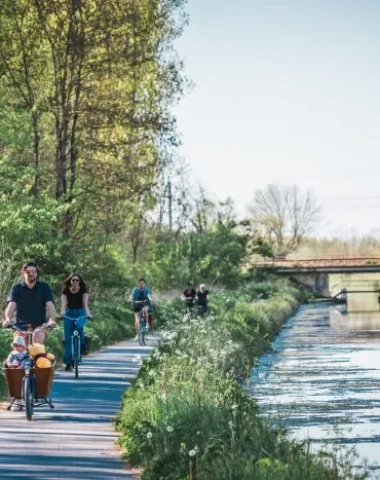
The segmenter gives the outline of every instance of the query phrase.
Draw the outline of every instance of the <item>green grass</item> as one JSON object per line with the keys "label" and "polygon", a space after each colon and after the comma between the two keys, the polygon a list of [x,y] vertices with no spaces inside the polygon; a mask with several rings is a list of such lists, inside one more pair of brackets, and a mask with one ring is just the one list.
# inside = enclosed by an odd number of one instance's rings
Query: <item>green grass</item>
{"label": "green grass", "polygon": [[165,323],[166,337],[143,364],[131,388],[126,391],[121,410],[116,421],[116,427],[121,432],[120,443],[130,464],[143,468],[142,478],[146,480],[174,480],[183,479],[212,480],[260,480],[349,479],[354,477],[348,460],[329,454],[311,455],[308,448],[287,439],[285,431],[263,422],[254,400],[241,388],[242,380],[248,376],[255,360],[267,347],[287,316],[297,307],[297,291],[285,282],[279,281],[264,285],[246,285],[239,293],[226,291],[213,295],[211,308],[214,314],[206,320],[182,321],[183,306],[177,301],[167,302],[159,307],[158,316]]}

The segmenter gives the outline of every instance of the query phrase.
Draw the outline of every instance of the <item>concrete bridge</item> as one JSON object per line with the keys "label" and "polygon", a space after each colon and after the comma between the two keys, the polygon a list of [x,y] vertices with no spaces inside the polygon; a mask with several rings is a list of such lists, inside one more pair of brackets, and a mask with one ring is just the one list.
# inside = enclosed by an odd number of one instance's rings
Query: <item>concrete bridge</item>
{"label": "concrete bridge", "polygon": [[266,259],[253,265],[253,268],[267,269],[276,273],[276,274],[288,276],[297,281],[297,282],[310,288],[317,293],[326,297],[331,297],[334,292],[330,292],[329,275],[335,273],[347,274],[348,273],[357,273],[380,272],[380,257],[325,257],[323,258],[285,259]]}

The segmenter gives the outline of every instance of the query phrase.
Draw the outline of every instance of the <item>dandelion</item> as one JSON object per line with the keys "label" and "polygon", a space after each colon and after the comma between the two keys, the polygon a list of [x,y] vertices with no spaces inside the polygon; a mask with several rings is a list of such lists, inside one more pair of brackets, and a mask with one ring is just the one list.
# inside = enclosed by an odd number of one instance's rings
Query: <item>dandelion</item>
{"label": "dandelion", "polygon": [[170,433],[174,431],[172,430],[174,430],[172,426],[167,426],[167,431]]}
{"label": "dandelion", "polygon": [[196,455],[196,451],[197,450],[193,449],[189,451],[189,455],[190,457],[194,457]]}
{"label": "dandelion", "polygon": [[135,355],[132,360],[135,363],[141,364],[142,360],[142,359],[141,355]]}
{"label": "dandelion", "polygon": [[230,420],[228,423],[229,428],[232,429],[233,427],[233,422]]}
{"label": "dandelion", "polygon": [[152,437],[153,436],[151,432],[148,432],[147,434],[147,438],[150,440]]}

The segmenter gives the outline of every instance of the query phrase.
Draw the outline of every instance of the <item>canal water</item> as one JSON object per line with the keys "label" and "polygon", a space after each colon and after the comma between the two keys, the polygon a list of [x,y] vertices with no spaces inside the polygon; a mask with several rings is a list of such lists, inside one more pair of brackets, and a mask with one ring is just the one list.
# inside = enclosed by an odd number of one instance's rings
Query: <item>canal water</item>
{"label": "canal water", "polygon": [[291,436],[301,441],[309,441],[312,449],[340,446],[347,450],[354,448],[358,455],[354,463],[359,467],[368,465],[372,479],[380,478],[380,315],[377,294],[349,294],[347,307],[322,304],[303,305],[286,323],[272,345],[272,349],[262,356],[252,372],[252,381],[249,386],[260,407],[263,414],[286,426]]}

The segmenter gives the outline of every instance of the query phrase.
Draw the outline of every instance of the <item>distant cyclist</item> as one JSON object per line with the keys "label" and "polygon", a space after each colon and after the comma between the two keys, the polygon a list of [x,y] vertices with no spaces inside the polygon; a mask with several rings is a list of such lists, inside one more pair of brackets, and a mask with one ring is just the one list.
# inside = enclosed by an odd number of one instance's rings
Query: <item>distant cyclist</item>
{"label": "distant cyclist", "polygon": [[[46,283],[38,280],[39,271],[36,264],[32,262],[27,262],[22,267],[21,273],[23,277],[23,281],[14,285],[9,292],[7,299],[7,306],[5,312],[5,319],[3,323],[3,327],[9,327],[12,323],[13,316],[16,311],[16,320],[15,325],[23,330],[33,330],[45,323],[46,323],[46,311],[50,317],[48,323],[51,327],[55,327],[56,312],[54,304],[53,293],[51,287]],[[43,328],[34,334],[34,341],[43,344],[47,336],[47,331]],[[14,335],[18,335],[17,331]]]}
{"label": "distant cyclist", "polygon": [[181,299],[185,302],[186,306],[186,313],[187,313],[191,312],[196,301],[196,298],[197,294],[191,283],[188,283],[186,288],[183,293],[181,297]]}
{"label": "distant cyclist", "polygon": [[206,315],[208,310],[208,297],[209,293],[207,289],[206,288],[205,284],[200,284],[199,289],[197,292],[198,315],[202,316]]}
{"label": "distant cyclist", "polygon": [[140,278],[137,283],[137,287],[134,288],[131,295],[131,300],[132,308],[134,312],[135,322],[136,340],[138,340],[139,324],[139,313],[142,309],[143,315],[147,325],[149,325],[148,321],[148,317],[149,305],[153,305],[153,301],[150,289],[146,287],[146,282],[144,278]]}
{"label": "distant cyclist", "polygon": [[92,318],[88,305],[89,297],[87,287],[82,276],[77,273],[72,273],[64,280],[61,298],[61,306],[60,315],[64,320],[64,337],[65,349],[63,361],[66,365],[65,370],[70,371],[72,367],[71,363],[72,357],[72,345],[71,338],[73,334],[74,326],[74,318],[76,321],[77,327],[80,337],[81,347],[81,351],[84,352],[84,328],[87,318]]}

